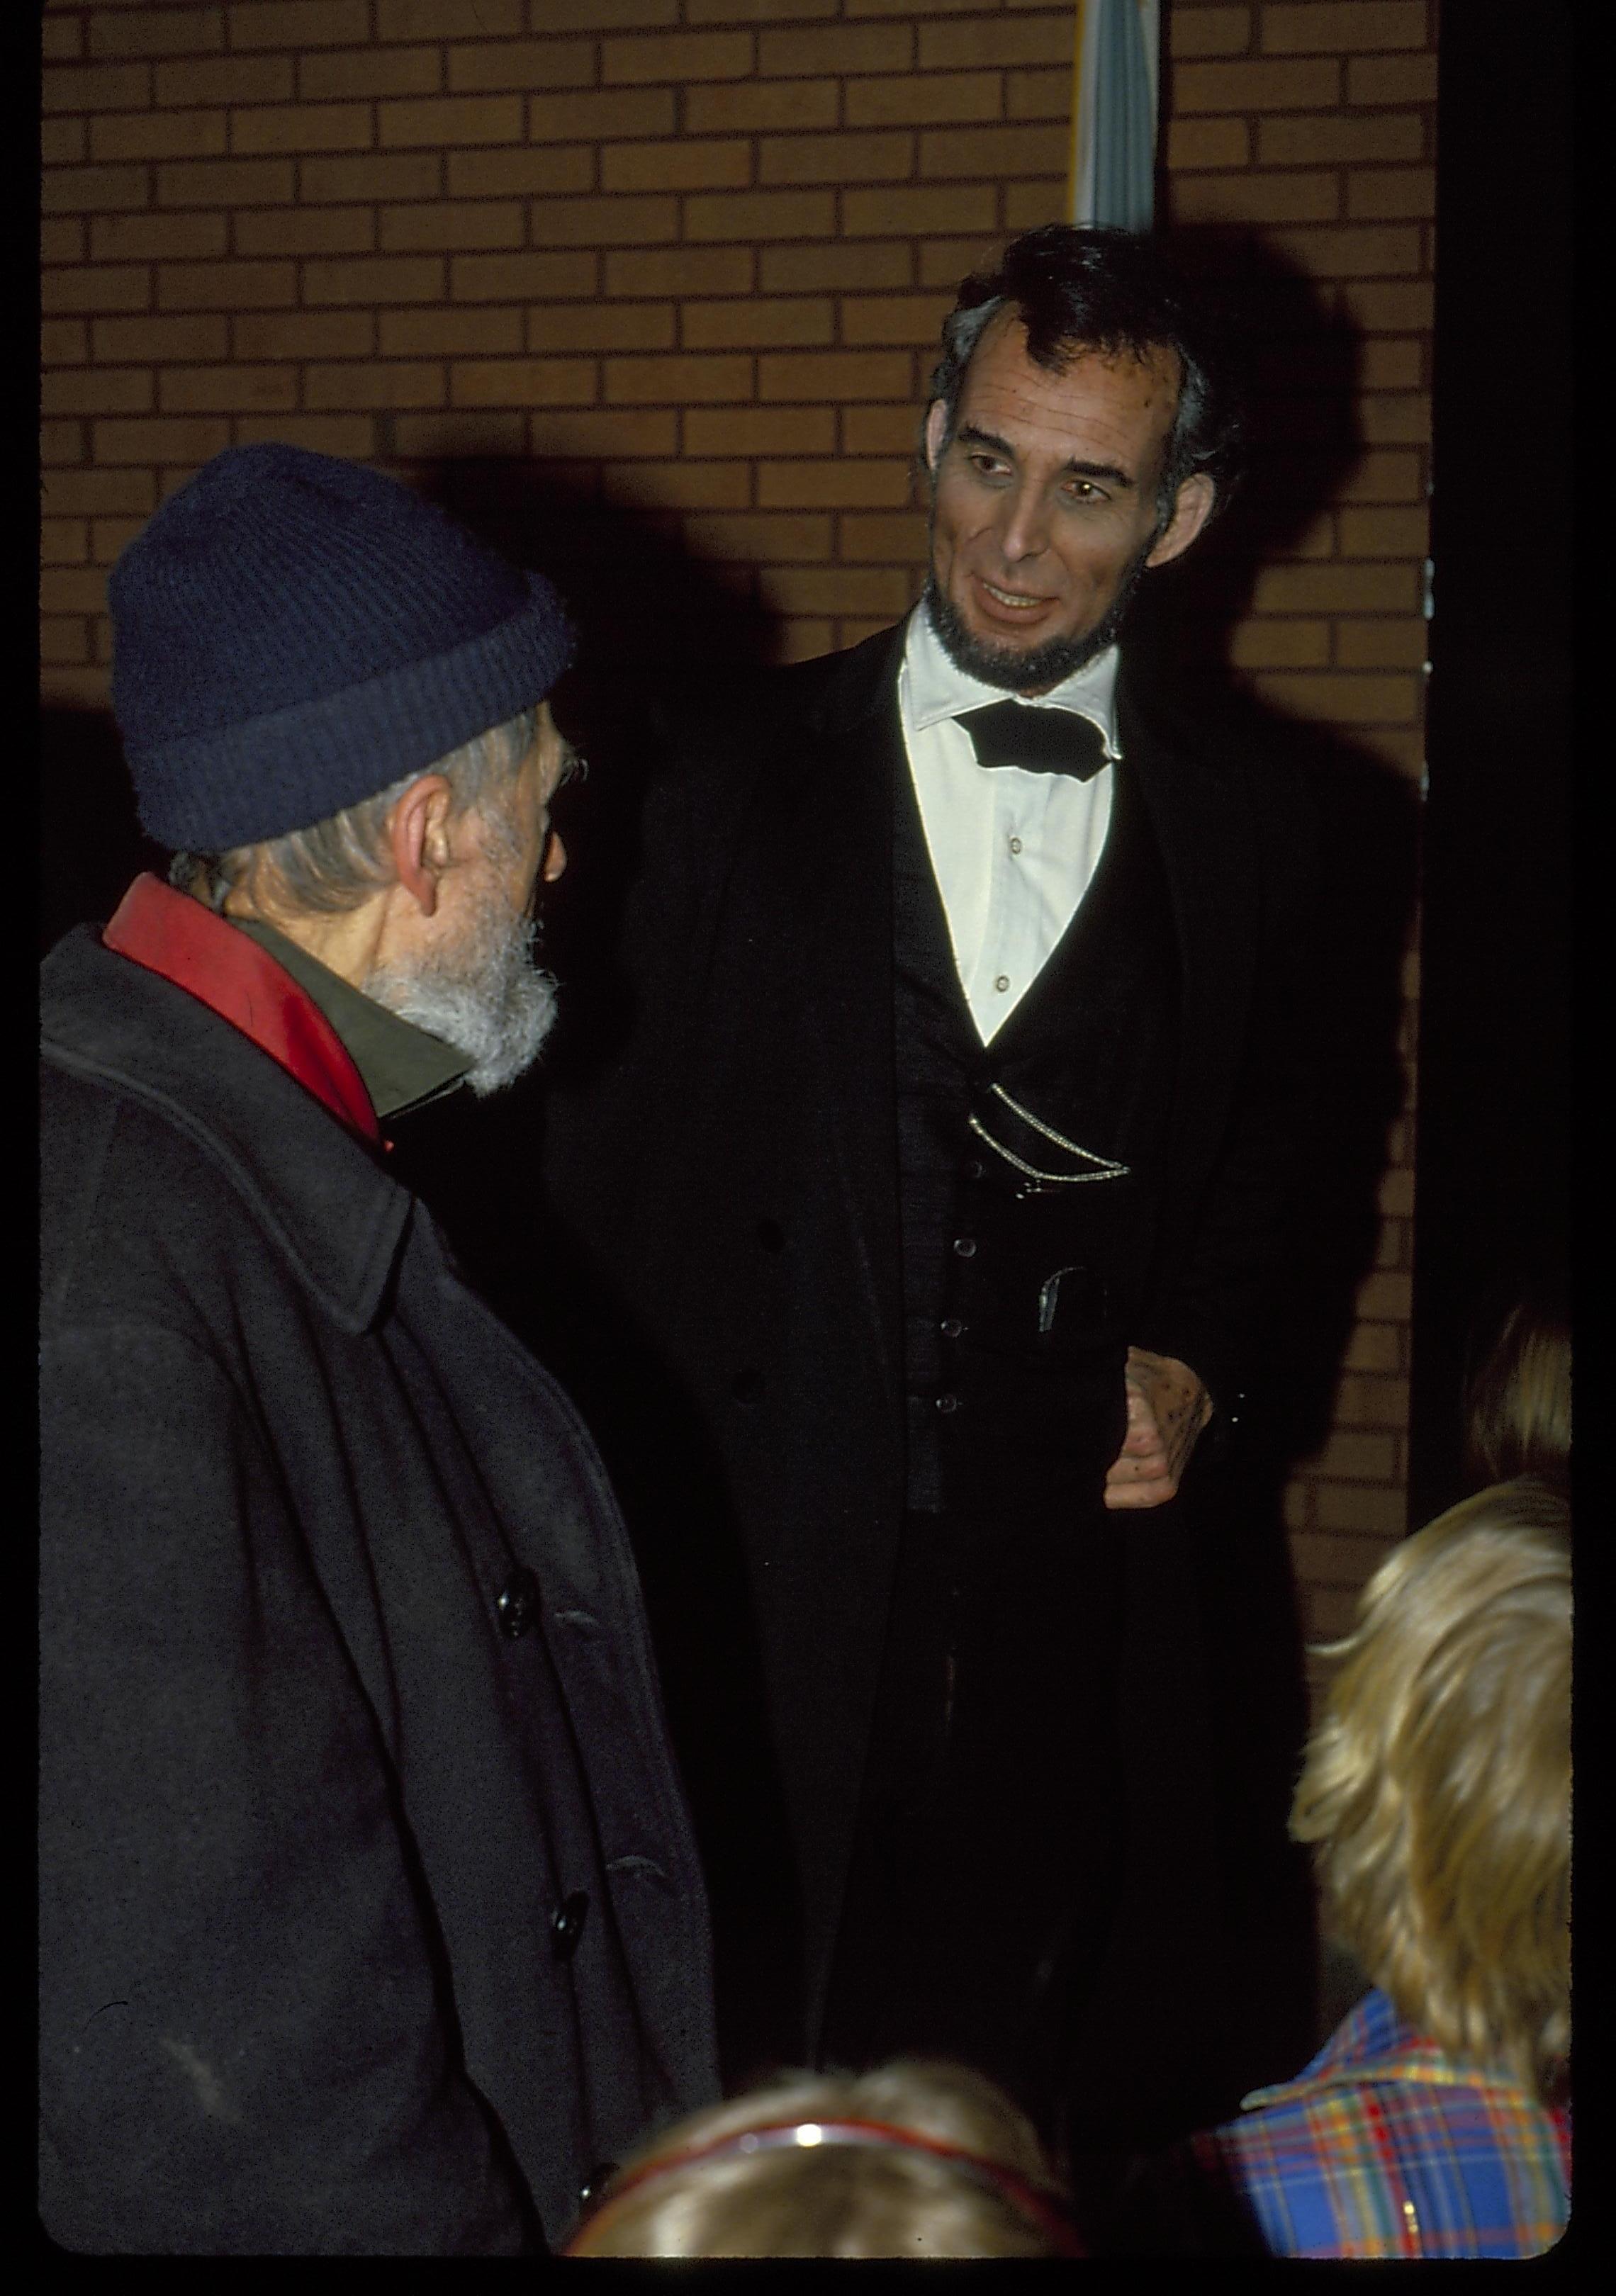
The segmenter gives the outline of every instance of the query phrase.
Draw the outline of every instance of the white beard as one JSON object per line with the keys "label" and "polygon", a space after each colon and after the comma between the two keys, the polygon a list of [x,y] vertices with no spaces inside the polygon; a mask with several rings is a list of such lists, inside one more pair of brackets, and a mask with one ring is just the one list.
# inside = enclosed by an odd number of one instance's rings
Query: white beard
{"label": "white beard", "polygon": [[512,914],[507,901],[486,884],[468,893],[469,913],[463,938],[421,966],[374,966],[361,983],[364,993],[401,1018],[471,1056],[474,1063],[464,1080],[478,1096],[486,1096],[510,1085],[533,1064],[556,1018],[556,981],[532,964],[537,929],[531,918]]}

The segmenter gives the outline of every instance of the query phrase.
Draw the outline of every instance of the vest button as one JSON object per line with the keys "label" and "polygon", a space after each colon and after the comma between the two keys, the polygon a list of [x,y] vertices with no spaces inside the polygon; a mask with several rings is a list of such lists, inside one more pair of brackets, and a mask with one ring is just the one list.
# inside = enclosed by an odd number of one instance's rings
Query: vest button
{"label": "vest button", "polygon": [[578,1891],[569,1895],[556,1909],[551,1920],[552,1950],[554,1958],[563,1962],[570,1959],[575,1952],[582,1934],[589,1906],[588,1893]]}
{"label": "vest button", "polygon": [[986,1168],[980,1158],[970,1157],[964,1163],[963,1168],[964,1177],[970,1181],[979,1181],[984,1177]]}
{"label": "vest button", "polygon": [[963,1236],[954,1239],[952,1249],[955,1255],[963,1259],[970,1259],[975,1255],[977,1249],[976,1240],[969,1236]]}
{"label": "vest button", "polygon": [[509,1639],[517,1639],[525,1635],[535,1622],[540,1598],[539,1584],[536,1574],[524,1565],[518,1569],[496,1599],[496,1610],[501,1629]]}
{"label": "vest button", "polygon": [[953,1392],[945,1392],[936,1398],[936,1408],[940,1414],[948,1414],[957,1411],[961,1406],[961,1398]]}
{"label": "vest button", "polygon": [[942,1320],[939,1328],[943,1335],[951,1338],[956,1338],[964,1334],[967,1327],[964,1320],[956,1316],[951,1316]]}

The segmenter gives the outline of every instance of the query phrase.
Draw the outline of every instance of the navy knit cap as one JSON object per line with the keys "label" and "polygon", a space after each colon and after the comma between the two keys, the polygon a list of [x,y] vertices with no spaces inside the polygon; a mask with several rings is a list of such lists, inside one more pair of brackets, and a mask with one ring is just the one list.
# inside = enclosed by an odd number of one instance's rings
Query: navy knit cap
{"label": "navy knit cap", "polygon": [[206,464],[156,512],[118,559],[108,589],[114,634],[111,696],[144,830],[168,849],[216,851],[285,835],[357,803],[544,698],[570,663],[575,636],[559,596],[543,576],[520,571],[408,488],[362,465],[273,442],[226,449]]}

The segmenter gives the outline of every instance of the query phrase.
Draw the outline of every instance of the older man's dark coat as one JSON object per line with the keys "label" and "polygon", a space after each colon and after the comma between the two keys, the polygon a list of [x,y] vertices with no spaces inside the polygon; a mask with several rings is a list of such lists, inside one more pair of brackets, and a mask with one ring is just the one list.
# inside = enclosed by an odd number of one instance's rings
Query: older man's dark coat
{"label": "older man's dark coat", "polygon": [[652,2122],[715,2095],[706,1906],[628,1546],[598,1456],[566,1396],[459,1278],[424,1208],[300,1085],[207,1006],[78,931],[45,964],[41,1886],[41,2215],[57,2242],[94,2252],[506,2252],[566,2236],[587,2177]]}

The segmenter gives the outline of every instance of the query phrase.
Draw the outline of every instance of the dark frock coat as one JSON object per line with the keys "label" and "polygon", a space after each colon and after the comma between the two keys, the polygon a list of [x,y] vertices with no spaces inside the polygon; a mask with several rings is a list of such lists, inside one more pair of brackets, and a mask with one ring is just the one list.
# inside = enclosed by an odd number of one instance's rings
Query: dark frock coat
{"label": "dark frock coat", "polygon": [[[662,1399],[664,1435],[652,1443],[648,1403],[606,1440],[643,1558],[714,1890],[722,1995],[727,1894],[740,1900],[767,1853],[767,1827],[742,1759],[777,1774],[802,1913],[807,2023],[796,2048],[815,2046],[877,1691],[903,1513],[905,1410],[893,1037],[892,782],[906,767],[896,704],[903,630],[769,676],[699,723],[680,726],[650,792],[623,949],[636,1013],[625,1054],[591,1085],[551,1096],[548,1176],[553,1205],[611,1298],[597,1366],[578,1374],[608,1414],[634,1360]],[[1156,1253],[1136,1343],[1189,1361],[1232,1421],[1284,1240],[1294,1186],[1313,829],[1301,789],[1149,716],[1125,668],[1119,696],[1122,747],[1145,801],[1166,873],[1180,956],[1178,1045]],[[1185,1958],[1186,1913],[1163,1893],[1204,1898],[1205,1735],[1197,1705],[1193,1511],[1183,1502],[1128,1517],[1131,1629],[1121,1699],[1136,1806],[1157,1811],[1153,1849],[1139,1840],[1120,1931],[1133,1940],[1129,1972]],[[721,1687],[742,1672],[742,1628],[755,1636],[762,1725]],[[697,1555],[727,1524],[736,1546],[702,1581]]]}
{"label": "dark frock coat", "polygon": [[567,1397],[459,1278],[424,1208],[300,1085],[211,1009],[78,930],[44,965],[41,1664],[41,2216],[58,2243],[93,2252],[427,2253],[506,2252],[565,2238],[587,2176],[652,2123],[716,2095],[706,1903],[628,1546],[598,1456]]}

